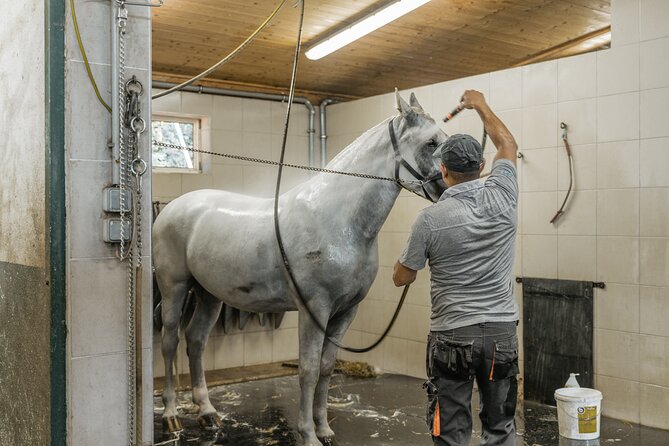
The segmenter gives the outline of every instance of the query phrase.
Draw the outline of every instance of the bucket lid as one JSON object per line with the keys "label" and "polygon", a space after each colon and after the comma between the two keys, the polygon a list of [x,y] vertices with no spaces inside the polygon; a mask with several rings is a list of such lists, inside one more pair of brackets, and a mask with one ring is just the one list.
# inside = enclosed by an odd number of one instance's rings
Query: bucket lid
{"label": "bucket lid", "polygon": [[601,392],[595,389],[585,388],[580,388],[570,387],[568,388],[562,388],[556,389],[554,396],[556,400],[564,401],[569,402],[584,402],[587,400],[601,400],[603,396]]}

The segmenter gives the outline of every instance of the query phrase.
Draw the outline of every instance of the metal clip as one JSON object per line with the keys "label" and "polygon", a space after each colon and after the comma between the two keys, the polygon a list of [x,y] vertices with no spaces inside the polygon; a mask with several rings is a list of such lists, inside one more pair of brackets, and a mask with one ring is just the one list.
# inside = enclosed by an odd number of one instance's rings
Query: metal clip
{"label": "metal clip", "polygon": [[139,6],[152,7],[159,7],[163,6],[164,2],[164,0],[157,0],[157,3],[136,2],[121,1],[117,0],[119,3],[123,3],[127,5]]}
{"label": "metal clip", "polygon": [[118,27],[121,29],[125,29],[128,18],[128,11],[125,7],[125,2],[121,1],[122,2],[119,2],[118,14],[117,12]]}
{"label": "metal clip", "polygon": [[563,140],[567,140],[567,135],[568,127],[566,123],[562,122],[560,124],[560,128],[563,129],[562,138]]}

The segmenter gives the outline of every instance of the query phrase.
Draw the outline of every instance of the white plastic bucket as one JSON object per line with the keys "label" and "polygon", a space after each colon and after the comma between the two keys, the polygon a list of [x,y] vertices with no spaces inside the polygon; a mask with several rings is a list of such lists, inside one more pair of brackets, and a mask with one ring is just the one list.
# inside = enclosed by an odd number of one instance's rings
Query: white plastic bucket
{"label": "white plastic bucket", "polygon": [[560,436],[572,439],[581,440],[589,440],[599,438],[600,432],[600,422],[602,394],[598,390],[586,388],[560,388],[555,391],[554,396],[557,402],[559,432]]}

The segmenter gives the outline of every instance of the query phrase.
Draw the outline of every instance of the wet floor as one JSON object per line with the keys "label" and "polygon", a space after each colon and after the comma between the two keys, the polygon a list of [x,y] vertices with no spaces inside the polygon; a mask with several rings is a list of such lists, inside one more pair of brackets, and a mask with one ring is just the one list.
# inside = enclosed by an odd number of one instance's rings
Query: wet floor
{"label": "wet floor", "polygon": [[[361,379],[335,375],[331,384],[329,407],[330,425],[336,434],[337,446],[428,446],[433,445],[424,421],[425,397],[419,379],[396,375],[385,375],[372,379]],[[223,420],[222,434],[204,434],[196,423],[197,411],[190,401],[190,392],[179,392],[178,397],[179,410],[184,430],[179,445],[208,446],[216,444],[240,446],[298,446],[296,426],[299,393],[298,378],[291,376],[210,388],[210,398]],[[597,441],[577,442],[559,437],[555,407],[526,402],[519,404],[517,416],[517,446],[640,446],[669,446],[669,431],[657,430],[603,417],[601,421],[601,437]],[[154,404],[155,443],[170,439],[163,431],[161,423],[162,403],[158,396]],[[474,432],[470,445],[478,445],[480,440],[480,422],[474,416]],[[474,394],[473,405],[474,414],[478,409],[478,396]]]}

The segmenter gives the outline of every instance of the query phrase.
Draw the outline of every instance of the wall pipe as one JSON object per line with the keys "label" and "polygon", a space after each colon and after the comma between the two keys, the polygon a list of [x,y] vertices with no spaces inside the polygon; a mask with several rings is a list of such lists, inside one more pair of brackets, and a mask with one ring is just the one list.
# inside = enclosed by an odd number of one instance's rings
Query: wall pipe
{"label": "wall pipe", "polygon": [[321,167],[325,167],[327,159],[327,143],[326,120],[326,110],[327,106],[338,101],[329,98],[325,98],[319,105],[320,121],[320,159]]}
{"label": "wall pipe", "polygon": [[[223,96],[274,101],[279,102],[288,102],[288,96],[283,94],[277,94],[241,91],[211,87],[197,86],[186,86],[180,91],[193,92],[203,94],[209,94]],[[309,166],[314,166],[315,146],[315,107],[307,98],[295,96],[293,102],[301,104],[305,106],[309,112],[308,123],[309,150],[308,154],[309,158]],[[167,82],[153,81],[152,88],[168,89],[178,85],[176,84]]]}

